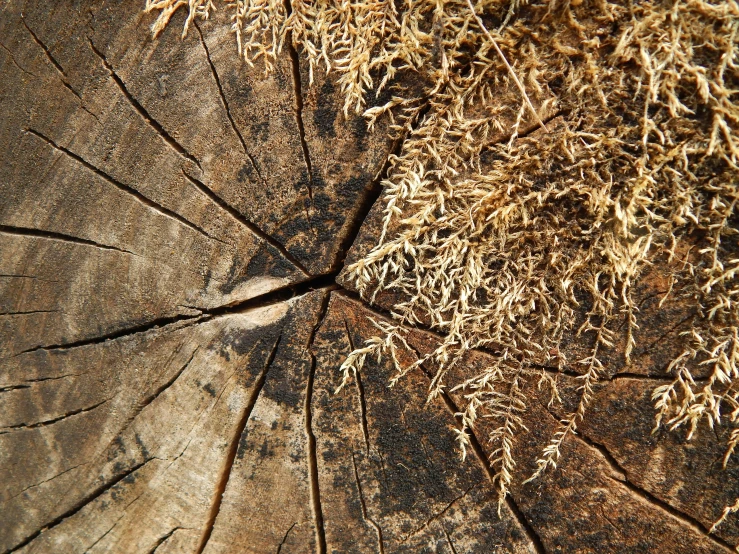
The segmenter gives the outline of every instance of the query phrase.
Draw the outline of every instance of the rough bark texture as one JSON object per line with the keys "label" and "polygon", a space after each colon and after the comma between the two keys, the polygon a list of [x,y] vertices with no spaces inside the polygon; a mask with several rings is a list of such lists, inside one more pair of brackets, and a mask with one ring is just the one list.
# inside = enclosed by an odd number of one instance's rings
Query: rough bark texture
{"label": "rough bark texture", "polygon": [[[296,53],[283,57],[275,73],[267,77],[237,59],[232,36],[217,21],[201,22],[181,41],[182,12],[155,41],[140,2],[25,2],[10,0],[0,11],[0,552],[237,553],[462,552],[728,552],[739,540],[739,528],[731,518],[713,535],[706,530],[739,494],[739,465],[721,469],[723,431],[704,432],[688,443],[681,434],[654,434],[650,394],[692,313],[675,300],[658,307],[669,267],[656,266],[640,285],[642,320],[640,347],[628,368],[615,347],[610,360],[609,381],[602,383],[579,435],[566,439],[562,464],[535,483],[515,482],[507,504],[498,510],[484,422],[476,431],[474,455],[460,462],[455,443],[455,414],[466,400],[455,393],[425,405],[431,367],[416,371],[390,390],[391,365],[372,361],[353,387],[335,395],[339,366],[351,349],[376,333],[368,317],[382,318],[394,299],[382,295],[374,309],[359,301],[338,275],[347,251],[355,259],[376,241],[380,211],[378,181],[393,147],[382,127],[369,134],[361,117],[342,118],[340,92],[332,76],[318,74],[312,87]],[[566,405],[552,409],[534,383],[526,383],[532,404],[516,456],[532,464],[574,395],[574,375],[559,375]],[[405,355],[409,362],[439,339],[431,333],[417,330]],[[489,355],[476,351],[455,377],[461,380]],[[572,340],[570,358],[583,347]]]}

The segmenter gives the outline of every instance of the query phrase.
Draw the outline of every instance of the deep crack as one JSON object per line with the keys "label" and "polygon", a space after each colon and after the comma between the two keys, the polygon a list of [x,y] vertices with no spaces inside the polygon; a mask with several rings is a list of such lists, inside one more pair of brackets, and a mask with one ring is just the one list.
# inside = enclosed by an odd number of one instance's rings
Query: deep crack
{"label": "deep crack", "polygon": [[67,519],[73,516],[89,504],[117,485],[124,479],[142,468],[152,460],[158,458],[150,458],[121,473],[106,483],[96,488],[69,509],[59,516],[46,524],[40,529],[29,536],[4,553],[9,554],[20,549],[35,539],[44,532],[46,532],[55,527]]}
{"label": "deep crack", "polygon": [[[288,33],[286,39],[286,45],[291,61],[291,68],[295,99],[295,114],[304,161],[306,165],[308,173],[308,193],[312,205],[313,202],[313,194],[314,180],[312,163],[311,158],[306,140],[303,118],[303,100],[299,58],[297,51],[292,41],[292,34]],[[292,13],[292,8],[289,0],[285,0],[285,4],[288,16]]]}
{"label": "deep crack", "polygon": [[16,431],[27,429],[31,429],[48,426],[71,417],[92,411],[108,402],[112,398],[108,398],[99,402],[98,402],[91,406],[71,411],[54,418],[32,423],[23,423],[0,428],[0,435]]}
{"label": "deep crack", "polygon": [[54,313],[60,313],[60,310],[31,310],[27,311],[5,312],[0,312],[0,316],[8,316],[29,315],[39,314]]}
{"label": "deep crack", "polygon": [[44,141],[53,148],[66,155],[120,190],[132,196],[139,202],[145,206],[154,210],[165,216],[173,219],[210,239],[226,244],[225,242],[209,234],[204,230],[177,213],[168,209],[147,197],[132,187],[119,181],[110,175],[70,150],[58,144],[54,141],[41,133],[33,129],[25,129],[24,131]]}
{"label": "deep crack", "polygon": [[662,500],[652,493],[636,485],[629,480],[627,471],[621,466],[605,446],[594,441],[589,437],[580,432],[573,436],[599,452],[614,472],[622,474],[624,479],[618,479],[612,476],[607,476],[611,479],[623,485],[635,494],[650,504],[667,513],[685,525],[691,528],[722,546],[732,551],[734,550],[734,546],[716,535],[709,533],[709,528],[694,517],[679,510]]}
{"label": "deep crack", "polygon": [[[523,529],[537,554],[546,554],[546,550],[542,541],[538,533],[514,501],[511,494],[507,494],[505,498],[506,505]],[[484,451],[473,430],[465,429],[472,450],[486,474],[491,484],[495,485],[496,481],[496,476],[494,471],[488,461]],[[461,411],[449,394],[443,390],[440,395],[447,408],[451,413],[459,429],[462,428],[459,415]],[[420,367],[423,373],[430,381],[433,380],[433,374],[421,363]],[[423,357],[415,348],[411,347],[419,359]]]}
{"label": "deep crack", "polygon": [[47,59],[51,63],[58,73],[61,81],[65,87],[69,90],[81,101],[81,97],[74,88],[73,89],[67,80],[66,74],[60,63],[54,58],[49,49],[39,38],[26,22],[24,17],[21,14],[21,21],[24,26],[31,35],[35,43],[42,49],[45,54]]}
{"label": "deep crack", "polygon": [[105,334],[76,341],[35,347],[17,353],[13,357],[37,351],[64,350],[102,343],[108,341],[145,333],[152,330],[177,325],[176,329],[210,321],[215,318],[243,312],[253,309],[272,305],[305,295],[315,290],[323,289],[332,290],[340,288],[335,282],[336,274],[330,274],[317,277],[295,284],[291,284],[271,291],[244,301],[208,309],[199,309],[200,313],[196,315],[180,315],[155,319],[145,323],[125,328]]}
{"label": "deep crack", "polygon": [[255,159],[249,151],[243,136],[236,124],[225,96],[223,88],[215,66],[212,61],[209,50],[205,41],[201,30],[197,22],[193,22],[199,36],[201,44],[205,52],[207,60],[218,89],[220,97],[225,109],[227,117],[233,130],[237,136],[241,144],[243,150],[265,187],[267,183],[258,166]]}
{"label": "deep crack", "polygon": [[88,37],[88,41],[92,50],[100,60],[123,95],[134,109],[151,128],[155,130],[162,140],[183,157],[196,165],[202,172],[202,167],[199,161],[193,156],[167,132],[161,124],[153,118],[128,90],[125,84],[111,66],[102,52],[97,49],[91,38]]}
{"label": "deep crack", "polygon": [[351,454],[352,458],[355,481],[358,489],[361,510],[364,520],[370,524],[376,531],[378,543],[378,550],[379,554],[384,554],[384,542],[382,530],[375,520],[369,517],[362,487],[355,458],[353,451]]}
{"label": "deep crack", "polygon": [[90,246],[105,250],[115,251],[136,256],[137,254],[125,249],[109,245],[99,243],[95,241],[57,232],[16,226],[0,225],[0,232],[2,233],[20,236],[42,238],[71,243],[79,245]]}
{"label": "deep crack", "polygon": [[275,357],[283,335],[279,335],[272,348],[263,368],[254,385],[246,405],[237,424],[236,431],[231,441],[222,472],[214,494],[214,498],[202,537],[196,554],[201,554],[205,549],[214,529],[221,505],[232,471],[241,438],[244,433],[252,411],[258,399],[266,380],[270,368]]}
{"label": "deep crack", "polygon": [[212,201],[242,225],[246,227],[254,236],[270,245],[274,248],[294,266],[307,276],[311,275],[301,262],[287,250],[283,244],[264,231],[258,226],[248,219],[239,211],[232,206],[201,181],[188,173],[182,168],[182,173],[192,184]]}
{"label": "deep crack", "polygon": [[277,549],[276,554],[280,554],[285,543],[286,543],[288,536],[292,530],[297,524],[297,522],[294,522],[288,529],[285,534]]}
{"label": "deep crack", "polygon": [[165,542],[178,530],[183,529],[183,527],[175,527],[170,531],[166,534],[157,540],[157,541],[147,554],[154,554],[159,547]]}
{"label": "deep crack", "polygon": [[[366,447],[366,451],[369,456],[370,450],[370,444],[367,414],[366,400],[360,372],[355,372],[355,380],[360,404],[361,426]],[[351,351],[355,351],[355,347],[346,319],[343,319],[344,325]]]}
{"label": "deep crack", "polygon": [[[618,462],[605,446],[594,441],[580,431],[570,435],[599,453],[614,474],[624,478],[618,478],[608,474],[606,477],[622,485],[637,496],[651,505],[678,520],[684,525],[691,528],[714,542],[719,546],[727,548],[733,552],[734,546],[717,536],[708,533],[708,528],[695,518],[679,510],[660,499],[653,494],[637,486],[628,479],[628,473]],[[545,407],[548,414],[554,419],[559,421],[555,414]]]}
{"label": "deep crack", "polygon": [[308,463],[310,487],[310,496],[315,526],[318,554],[327,554],[327,547],[323,511],[320,496],[320,490],[316,439],[312,427],[312,402],[316,368],[316,358],[313,348],[315,337],[325,317],[330,299],[330,295],[327,292],[322,300],[316,322],[311,331],[307,344],[307,350],[311,360],[310,370],[306,386],[306,390],[304,410],[305,430],[308,441]]}

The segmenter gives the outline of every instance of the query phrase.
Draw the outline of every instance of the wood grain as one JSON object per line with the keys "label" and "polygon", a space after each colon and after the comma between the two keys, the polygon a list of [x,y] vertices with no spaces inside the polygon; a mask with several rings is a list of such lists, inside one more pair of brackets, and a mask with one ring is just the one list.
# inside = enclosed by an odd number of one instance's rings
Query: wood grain
{"label": "wood grain", "polygon": [[[412,372],[394,388],[386,387],[393,368],[374,360],[349,388],[335,393],[345,355],[377,332],[369,318],[382,318],[395,300],[386,294],[375,309],[356,299],[340,269],[376,243],[381,209],[379,181],[390,154],[400,146],[382,125],[370,134],[362,117],[342,115],[343,98],[335,75],[317,72],[311,85],[298,52],[286,52],[270,76],[237,58],[225,11],[195,25],[182,40],[183,9],[155,41],[141,2],[6,1],[0,10],[0,553],[365,553],[726,552],[739,541],[737,523],[729,521],[711,536],[706,531],[739,491],[736,461],[720,469],[722,436],[707,434],[689,444],[676,434],[652,435],[651,391],[691,314],[680,302],[659,304],[669,266],[656,266],[636,291],[648,324],[639,331],[645,346],[628,369],[615,348],[581,434],[567,438],[562,464],[531,485],[517,480],[499,515],[484,422],[475,432],[476,449],[462,462],[455,445],[456,413],[466,398],[456,392],[426,404],[431,367]],[[574,378],[561,375],[565,406],[549,411],[534,383],[526,383],[532,402],[525,432],[515,445],[525,475],[573,396]],[[440,338],[418,329],[402,359],[411,362]],[[487,352],[473,352],[452,378],[459,381],[489,360]],[[571,341],[569,357],[588,346]]]}

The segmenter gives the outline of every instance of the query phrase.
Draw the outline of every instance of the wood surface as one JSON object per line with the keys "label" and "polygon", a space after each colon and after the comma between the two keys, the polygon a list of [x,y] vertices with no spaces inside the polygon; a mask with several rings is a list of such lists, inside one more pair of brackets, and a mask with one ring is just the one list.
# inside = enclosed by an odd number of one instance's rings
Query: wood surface
{"label": "wood surface", "polygon": [[[150,35],[153,14],[143,14],[143,2],[5,1],[0,9],[0,553],[423,553],[730,552],[739,541],[739,525],[731,517],[712,535],[706,531],[739,494],[739,464],[721,468],[726,429],[705,430],[688,443],[682,433],[652,432],[654,417],[650,396],[693,313],[675,300],[659,306],[670,267],[657,264],[639,284],[642,347],[627,368],[617,344],[608,359],[608,379],[600,384],[580,433],[566,439],[560,466],[532,484],[518,479],[499,514],[484,421],[475,431],[472,454],[462,461],[455,443],[456,414],[464,405],[464,395],[452,393],[425,405],[431,367],[422,367],[389,389],[390,364],[371,361],[355,383],[336,395],[340,366],[350,350],[377,333],[369,318],[383,318],[395,299],[385,294],[373,308],[358,298],[341,272],[346,255],[355,260],[377,241],[381,206],[379,180],[395,145],[382,123],[370,134],[362,117],[342,115],[343,99],[334,76],[318,72],[312,85],[296,51],[282,57],[271,76],[240,61],[223,10],[179,38],[185,14],[181,9],[156,41]],[[515,453],[525,476],[575,395],[575,374],[566,370],[558,375],[566,404],[550,408],[534,382],[526,383],[531,406]],[[415,330],[403,357],[409,363],[440,339],[432,332]],[[473,352],[450,379],[459,383],[488,360],[486,352]],[[568,354],[588,347],[572,340]]]}

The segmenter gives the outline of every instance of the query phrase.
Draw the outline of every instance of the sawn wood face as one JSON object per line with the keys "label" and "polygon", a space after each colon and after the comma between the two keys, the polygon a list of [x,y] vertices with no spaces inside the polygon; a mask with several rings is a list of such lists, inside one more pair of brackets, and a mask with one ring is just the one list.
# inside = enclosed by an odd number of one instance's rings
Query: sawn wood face
{"label": "sawn wood face", "polygon": [[[711,536],[705,532],[739,493],[737,462],[722,471],[720,444],[707,433],[689,445],[677,434],[652,435],[653,414],[649,397],[669,350],[692,315],[679,305],[657,306],[666,268],[655,268],[641,286],[645,344],[628,370],[614,352],[607,382],[603,382],[579,435],[567,438],[562,465],[533,484],[514,483],[510,499],[499,513],[484,423],[475,431],[478,449],[460,461],[454,431],[465,396],[453,393],[426,405],[431,367],[414,371],[393,388],[386,387],[393,370],[387,360],[374,362],[345,390],[335,393],[345,355],[376,333],[369,318],[382,318],[394,299],[382,295],[375,309],[356,299],[349,282],[338,276],[350,246],[350,261],[374,245],[379,229],[379,178],[393,147],[381,123],[371,134],[360,117],[342,115],[343,99],[334,75],[317,72],[314,81],[286,55],[269,77],[239,60],[222,11],[181,38],[182,10],[155,41],[141,2],[28,2],[9,0],[0,12],[0,552],[68,553],[360,553],[727,552],[739,539],[739,529],[730,521]],[[533,401],[517,456],[532,463],[560,417],[532,383],[526,383]],[[413,331],[408,361],[440,339],[430,332]],[[490,354],[476,352],[452,379],[461,380]],[[564,391],[574,391],[574,377],[561,375]]]}

